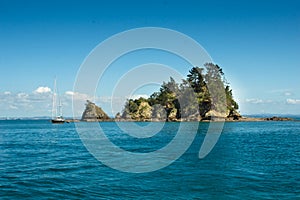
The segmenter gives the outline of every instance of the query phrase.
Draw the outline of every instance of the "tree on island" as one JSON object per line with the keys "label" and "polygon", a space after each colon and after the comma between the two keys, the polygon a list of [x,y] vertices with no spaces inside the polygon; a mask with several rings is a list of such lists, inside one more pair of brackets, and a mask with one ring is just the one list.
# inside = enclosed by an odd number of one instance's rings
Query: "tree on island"
{"label": "tree on island", "polygon": [[179,84],[171,77],[169,81],[162,84],[159,91],[154,93],[147,99],[141,98],[136,100],[130,99],[126,102],[123,112],[122,117],[128,119],[139,120],[162,119],[167,121],[190,120],[198,120],[207,118],[209,115],[213,115],[221,117],[226,117],[239,116],[237,111],[238,105],[233,98],[232,91],[226,80],[221,67],[212,63],[206,63],[203,68],[197,67],[193,67],[189,72],[186,79]]}

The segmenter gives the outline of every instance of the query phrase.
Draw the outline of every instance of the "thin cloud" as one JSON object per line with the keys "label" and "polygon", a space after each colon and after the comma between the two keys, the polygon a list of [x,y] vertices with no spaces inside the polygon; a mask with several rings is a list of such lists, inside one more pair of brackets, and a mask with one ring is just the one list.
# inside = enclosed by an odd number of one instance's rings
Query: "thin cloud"
{"label": "thin cloud", "polygon": [[259,99],[251,98],[253,99],[248,99],[244,100],[248,103],[257,104],[263,103],[263,100]]}
{"label": "thin cloud", "polygon": [[15,109],[14,110],[18,109],[18,107],[14,105],[9,105],[10,110],[11,109]]}
{"label": "thin cloud", "polygon": [[274,90],[268,91],[268,93],[275,94],[279,96],[284,98],[285,97],[289,97],[294,95],[293,89],[280,89],[278,90]]}
{"label": "thin cloud", "polygon": [[14,93],[8,92],[0,94],[0,110],[5,110],[8,116],[9,115],[30,116],[37,115],[35,116],[42,115],[49,115],[48,108],[49,110],[49,103],[50,105],[52,100],[51,96],[52,97],[51,93],[47,92],[45,94],[46,89],[41,93],[37,92],[27,93],[22,92],[18,93]]}
{"label": "thin cloud", "polygon": [[146,99],[150,97],[146,94],[136,94],[131,96],[130,95],[129,99],[133,99],[133,100],[141,98],[145,98]]}
{"label": "thin cloud", "polygon": [[64,95],[61,97],[69,100],[73,99],[71,100],[76,101],[80,101],[78,102],[82,101],[85,102],[87,100],[94,101],[95,97],[91,96],[87,94],[81,93],[70,91],[66,91]]}
{"label": "thin cloud", "polygon": [[300,99],[288,99],[286,100],[287,104],[292,104],[293,105],[300,104]]}
{"label": "thin cloud", "polygon": [[246,99],[245,101],[246,103],[257,104],[262,104],[273,103],[273,101],[271,100],[266,100],[254,98],[249,98],[251,99]]}
{"label": "thin cloud", "polygon": [[287,96],[291,96],[293,94],[290,92],[285,92],[284,95]]}

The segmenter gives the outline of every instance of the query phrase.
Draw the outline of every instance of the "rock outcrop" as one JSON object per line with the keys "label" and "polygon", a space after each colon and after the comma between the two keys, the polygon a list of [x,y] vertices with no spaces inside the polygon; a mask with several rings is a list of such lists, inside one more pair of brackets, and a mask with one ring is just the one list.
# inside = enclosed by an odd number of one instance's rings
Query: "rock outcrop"
{"label": "rock outcrop", "polygon": [[156,104],[152,106],[152,121],[165,121],[167,116],[167,115],[166,111],[164,107],[158,104]]}
{"label": "rock outcrop", "polygon": [[270,121],[292,121],[293,119],[292,118],[282,117],[272,116],[274,117],[266,118],[263,120]]}
{"label": "rock outcrop", "polygon": [[87,99],[86,107],[82,115],[81,121],[109,121],[110,119],[110,117],[99,107],[94,104],[96,103],[93,103],[88,100]]}
{"label": "rock outcrop", "polygon": [[227,118],[227,114],[223,112],[223,113],[213,110],[209,110],[205,115],[205,116],[201,118],[201,121],[211,120],[213,121],[217,121],[221,119],[222,120]]}
{"label": "rock outcrop", "polygon": [[232,120],[238,120],[242,118],[242,117],[238,111],[234,110],[232,111],[230,111],[227,117],[228,118]]}
{"label": "rock outcrop", "polygon": [[152,117],[152,108],[149,104],[149,103],[145,101],[142,101],[138,103],[135,112],[124,112],[123,114],[123,118],[128,120],[139,121],[150,121]]}

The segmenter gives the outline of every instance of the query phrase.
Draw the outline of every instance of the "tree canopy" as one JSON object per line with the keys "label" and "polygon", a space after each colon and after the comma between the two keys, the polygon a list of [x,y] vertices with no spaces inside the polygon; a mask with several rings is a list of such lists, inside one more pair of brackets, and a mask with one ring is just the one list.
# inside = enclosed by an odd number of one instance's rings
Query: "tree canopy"
{"label": "tree canopy", "polygon": [[[137,120],[145,120],[145,117],[164,119],[168,121],[175,121],[183,119],[188,120],[200,120],[205,118],[210,111],[217,113],[221,116],[229,116],[237,112],[238,106],[237,102],[233,98],[232,91],[225,78],[225,76],[222,70],[218,65],[211,63],[206,63],[203,68],[197,67],[193,67],[189,72],[186,79],[182,80],[182,83],[177,83],[171,76],[169,82],[163,82],[158,92],[154,92],[148,99],[141,98],[136,100],[128,99],[125,105],[122,117]],[[141,106],[143,103],[143,107],[148,107],[143,110]],[[149,113],[141,113],[141,109],[145,112]]]}

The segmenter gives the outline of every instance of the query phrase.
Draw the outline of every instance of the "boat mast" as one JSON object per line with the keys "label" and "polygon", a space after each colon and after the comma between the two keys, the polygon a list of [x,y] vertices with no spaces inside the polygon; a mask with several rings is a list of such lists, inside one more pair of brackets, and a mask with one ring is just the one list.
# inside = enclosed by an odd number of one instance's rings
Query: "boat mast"
{"label": "boat mast", "polygon": [[59,117],[62,117],[62,106],[60,98],[59,99],[59,106],[58,104]]}
{"label": "boat mast", "polygon": [[56,83],[56,77],[54,81],[53,96],[53,100],[52,104],[53,102],[52,107],[52,119],[54,119],[57,115],[57,106],[56,108],[57,104],[56,106],[57,102],[56,103],[57,99],[56,94],[57,96],[56,92],[57,94]]}

